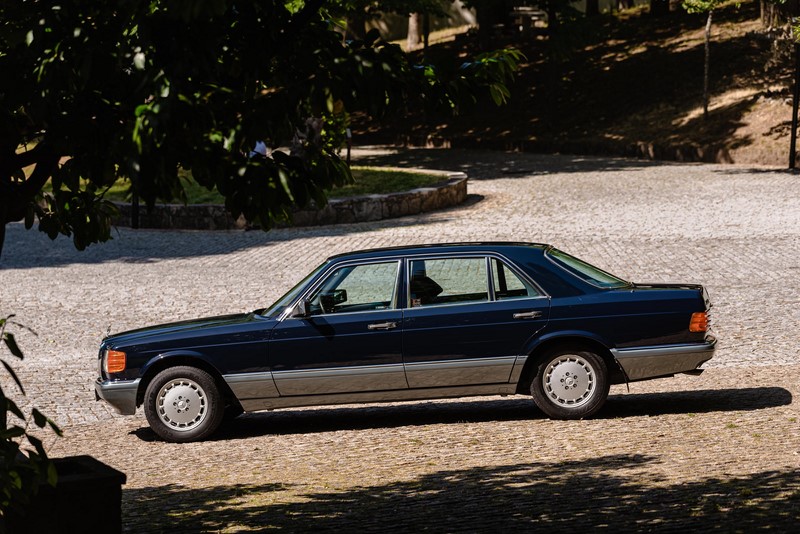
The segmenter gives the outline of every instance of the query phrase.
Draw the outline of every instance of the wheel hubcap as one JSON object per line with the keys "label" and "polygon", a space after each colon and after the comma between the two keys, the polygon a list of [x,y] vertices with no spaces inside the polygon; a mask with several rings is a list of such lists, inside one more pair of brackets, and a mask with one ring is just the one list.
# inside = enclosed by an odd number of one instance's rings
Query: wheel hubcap
{"label": "wheel hubcap", "polygon": [[186,431],[193,429],[203,421],[207,414],[207,399],[204,390],[194,381],[187,379],[174,379],[163,386],[158,395],[158,415],[164,423],[175,430]]}
{"label": "wheel hubcap", "polygon": [[589,401],[595,389],[595,371],[586,360],[577,355],[564,355],[549,363],[542,379],[545,391],[550,399],[557,404],[566,407],[578,407]]}

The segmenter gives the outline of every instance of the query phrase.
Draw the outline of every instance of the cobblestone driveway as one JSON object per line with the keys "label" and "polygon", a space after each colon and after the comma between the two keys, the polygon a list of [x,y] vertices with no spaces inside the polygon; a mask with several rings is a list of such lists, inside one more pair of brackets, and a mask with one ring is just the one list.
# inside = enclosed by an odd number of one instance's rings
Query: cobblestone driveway
{"label": "cobblestone driveway", "polygon": [[[797,336],[800,319],[800,178],[783,172],[730,166],[655,164],[640,161],[469,151],[418,150],[395,153],[361,151],[359,161],[466,171],[471,180],[467,205],[435,214],[363,224],[258,232],[120,231],[113,242],[79,253],[64,238],[52,243],[42,234],[11,224],[2,260],[0,310],[37,329],[39,336],[17,333],[28,359],[17,367],[32,402],[64,426],[66,438],[49,441],[53,455],[91,454],[129,474],[122,509],[128,530],[350,529],[425,528],[441,531],[499,528],[568,530],[603,525],[633,529],[681,530],[697,527],[737,530],[770,525],[787,531],[800,516],[800,424],[796,397],[800,392],[800,359]],[[271,302],[330,254],[361,248],[416,243],[478,240],[547,241],[621,276],[640,282],[697,282],[706,285],[712,297],[715,329],[722,341],[705,374],[615,387],[600,419],[563,423],[546,420],[522,397],[292,410],[243,416],[207,444],[170,445],[155,441],[141,414],[123,419],[92,399],[96,346],[108,327],[116,331],[159,322],[254,309]]]}

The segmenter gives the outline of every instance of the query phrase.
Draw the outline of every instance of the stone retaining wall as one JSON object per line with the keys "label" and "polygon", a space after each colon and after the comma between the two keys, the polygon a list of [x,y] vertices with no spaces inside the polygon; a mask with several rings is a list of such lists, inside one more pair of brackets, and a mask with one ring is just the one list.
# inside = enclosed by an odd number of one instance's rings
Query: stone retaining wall
{"label": "stone retaining wall", "polygon": [[[323,209],[303,209],[293,211],[291,226],[311,226],[373,221],[427,212],[460,204],[467,198],[467,178],[465,173],[422,169],[410,169],[417,172],[442,176],[443,181],[428,187],[419,188],[404,192],[379,195],[367,195],[331,200]],[[149,213],[143,205],[140,209],[139,224],[140,228],[168,228],[212,230],[242,229],[249,225],[244,217],[234,218],[228,213],[223,205],[207,204],[190,205],[176,204],[158,204]],[[115,203],[121,212],[115,222],[116,226],[131,226],[131,203]]]}

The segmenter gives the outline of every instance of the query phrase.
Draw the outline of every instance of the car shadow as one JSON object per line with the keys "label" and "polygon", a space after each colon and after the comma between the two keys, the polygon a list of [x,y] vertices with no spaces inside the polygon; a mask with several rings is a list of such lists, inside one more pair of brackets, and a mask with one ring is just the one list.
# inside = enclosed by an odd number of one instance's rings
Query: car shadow
{"label": "car shadow", "polygon": [[[529,398],[520,396],[512,398],[497,398],[448,402],[421,402],[390,404],[372,404],[356,407],[340,406],[305,409],[293,409],[245,414],[223,425],[210,439],[214,441],[247,438],[266,435],[290,435],[355,430],[386,429],[398,427],[507,421],[540,420],[546,419]],[[759,387],[753,388],[704,390],[637,394],[614,394],[594,419],[613,419],[629,417],[749,411],[789,405],[793,398],[791,392],[781,387]],[[148,426],[130,432],[145,442],[159,440]]]}

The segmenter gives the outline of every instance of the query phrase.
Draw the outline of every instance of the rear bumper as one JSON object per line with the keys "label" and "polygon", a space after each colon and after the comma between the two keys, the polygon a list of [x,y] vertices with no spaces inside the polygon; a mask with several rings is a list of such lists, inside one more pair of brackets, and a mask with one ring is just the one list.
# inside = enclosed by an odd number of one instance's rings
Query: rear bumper
{"label": "rear bumper", "polygon": [[678,373],[693,371],[713,357],[716,341],[714,337],[710,337],[703,343],[630,348],[622,349],[611,349],[612,354],[626,374],[629,381],[633,381],[672,375]]}
{"label": "rear bumper", "polygon": [[136,398],[140,379],[121,381],[104,381],[98,377],[95,384],[96,401],[101,399],[107,402],[118,411],[121,415],[133,415],[136,411]]}

